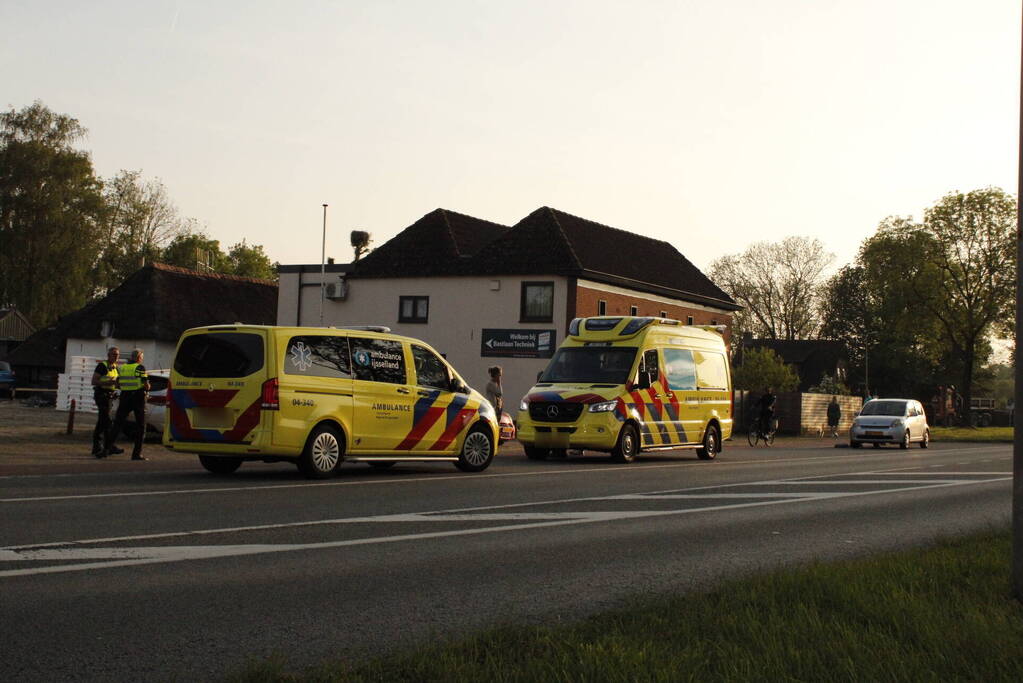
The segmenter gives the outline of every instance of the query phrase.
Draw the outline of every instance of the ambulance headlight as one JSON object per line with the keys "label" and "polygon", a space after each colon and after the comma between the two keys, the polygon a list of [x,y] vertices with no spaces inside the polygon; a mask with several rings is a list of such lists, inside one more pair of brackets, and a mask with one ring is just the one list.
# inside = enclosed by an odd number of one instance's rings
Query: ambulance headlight
{"label": "ambulance headlight", "polygon": [[595,403],[589,406],[589,412],[595,413],[612,412],[617,407],[617,401],[609,401],[605,402]]}
{"label": "ambulance headlight", "polygon": [[522,411],[527,411],[528,409],[528,404],[527,400],[523,399],[520,403],[519,410]]}

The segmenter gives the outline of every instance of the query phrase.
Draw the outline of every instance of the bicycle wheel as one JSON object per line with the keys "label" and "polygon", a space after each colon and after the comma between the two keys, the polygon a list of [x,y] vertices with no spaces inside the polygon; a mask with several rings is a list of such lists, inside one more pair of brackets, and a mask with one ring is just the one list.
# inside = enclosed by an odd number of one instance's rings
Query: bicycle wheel
{"label": "bicycle wheel", "polygon": [[759,430],[755,426],[751,426],[748,431],[748,442],[751,447],[755,447],[759,439]]}

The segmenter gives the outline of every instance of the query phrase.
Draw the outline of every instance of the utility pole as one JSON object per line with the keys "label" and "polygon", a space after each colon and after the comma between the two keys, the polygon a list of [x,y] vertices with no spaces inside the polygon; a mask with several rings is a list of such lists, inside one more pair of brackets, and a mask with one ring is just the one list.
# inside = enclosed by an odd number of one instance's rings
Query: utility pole
{"label": "utility pole", "polygon": [[321,252],[321,273],[320,294],[319,317],[319,324],[322,328],[324,321],[325,279],[325,245],[326,223],[326,211],[329,204],[323,203],[323,226]]}
{"label": "utility pole", "polygon": [[[1014,439],[1013,454],[1012,549],[1012,564],[1011,568],[1013,592],[1018,601],[1023,602],[1023,441],[1016,432],[1013,418]],[[1015,408],[1020,406],[1023,399],[1023,373],[1020,368],[1018,355],[1023,316],[1023,270],[1023,228],[1021,224],[1023,213],[1020,209],[1020,201],[1023,196],[1023,88],[1021,88],[1021,95],[1018,184],[1017,201],[1017,267],[1015,332],[1016,336],[1016,349],[1014,402],[1013,417]],[[1021,52],[1021,86],[1023,86],[1023,52]]]}

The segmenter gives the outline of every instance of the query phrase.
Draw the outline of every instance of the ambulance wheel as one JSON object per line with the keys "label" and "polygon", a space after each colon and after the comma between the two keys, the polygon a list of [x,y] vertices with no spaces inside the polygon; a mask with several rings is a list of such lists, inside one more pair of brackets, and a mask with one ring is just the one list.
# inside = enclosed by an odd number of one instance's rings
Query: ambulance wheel
{"label": "ambulance wheel", "polygon": [[548,459],[550,455],[550,449],[527,445],[523,445],[524,451],[527,458],[533,460],[538,460],[540,461]]}
{"label": "ambulance wheel", "polygon": [[490,464],[494,456],[494,446],[492,436],[484,426],[476,425],[470,430],[463,443],[462,449],[455,464],[458,469],[465,472],[477,472],[485,470]]}
{"label": "ambulance wheel", "polygon": [[199,459],[202,466],[208,471],[214,474],[224,475],[233,473],[239,468],[242,463],[242,459],[235,457],[221,457],[202,455],[198,455]]}
{"label": "ambulance wheel", "polygon": [[719,438],[717,428],[711,424],[707,429],[703,441],[703,446],[697,449],[697,454],[700,459],[707,460],[713,460],[719,451]]}
{"label": "ambulance wheel", "polygon": [[611,453],[612,460],[617,462],[630,463],[634,461],[639,451],[639,439],[637,429],[631,424],[626,424],[622,428],[619,434],[618,440],[614,448]]}
{"label": "ambulance wheel", "polygon": [[304,450],[298,461],[298,466],[300,470],[307,478],[322,479],[332,476],[340,466],[343,454],[343,439],[335,428],[327,424],[323,424],[316,427],[309,436]]}

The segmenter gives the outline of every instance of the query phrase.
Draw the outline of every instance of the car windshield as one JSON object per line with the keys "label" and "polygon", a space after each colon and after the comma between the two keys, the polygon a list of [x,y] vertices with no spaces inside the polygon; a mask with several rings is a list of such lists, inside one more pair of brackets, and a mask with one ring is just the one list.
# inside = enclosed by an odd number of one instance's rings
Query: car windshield
{"label": "car windshield", "polygon": [[864,405],[860,415],[868,416],[903,416],[906,411],[906,401],[894,400],[873,400]]}
{"label": "car windshield", "polygon": [[618,384],[624,384],[628,379],[637,351],[636,347],[624,347],[588,346],[560,348],[540,378],[540,382],[572,382]]}

